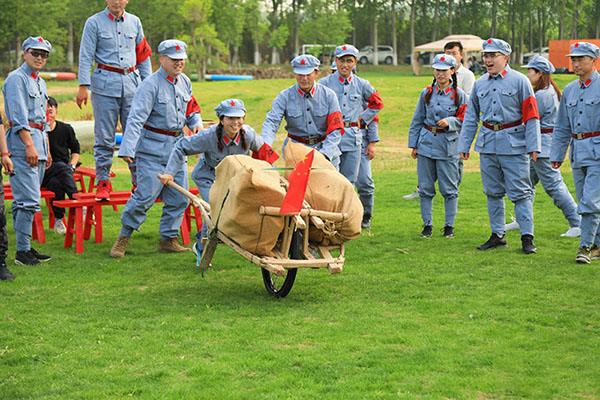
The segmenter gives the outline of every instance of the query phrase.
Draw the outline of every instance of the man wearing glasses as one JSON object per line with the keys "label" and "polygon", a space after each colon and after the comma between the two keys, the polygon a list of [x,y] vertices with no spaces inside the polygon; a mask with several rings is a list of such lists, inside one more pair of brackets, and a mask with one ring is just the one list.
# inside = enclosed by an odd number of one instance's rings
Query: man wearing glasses
{"label": "man wearing glasses", "polygon": [[478,134],[474,149],[480,153],[480,167],[482,182],[487,199],[488,212],[492,234],[487,242],[478,247],[479,251],[508,246],[505,237],[505,208],[503,199],[506,194],[514,204],[516,217],[520,227],[523,253],[529,254],[537,252],[533,240],[533,213],[532,206],[533,192],[530,179],[529,154],[535,162],[541,149],[541,138],[538,108],[532,87],[525,75],[511,69],[508,64],[511,46],[501,39],[490,38],[483,43],[483,59],[487,72],[475,82],[469,101],[459,140],[459,150],[462,160],[468,160],[471,146],[477,132],[480,120],[483,124]]}
{"label": "man wearing glasses", "polygon": [[[97,201],[110,200],[109,182],[115,143],[115,133],[119,119],[124,133],[126,129],[126,123],[134,94],[141,81],[152,74],[150,58],[151,50],[145,39],[141,22],[137,16],[124,12],[129,0],[106,0],[107,5],[106,9],[90,17],[85,24],[81,41],[79,60],[79,91],[76,98],[77,104],[81,109],[82,102],[87,104],[88,98],[87,87],[91,89],[91,98],[95,120],[94,129],[95,136],[94,155],[98,188],[95,197]],[[132,185],[136,187],[135,164],[131,163],[130,168],[132,176]],[[97,67],[90,79],[91,70],[95,59]]]}
{"label": "man wearing glasses", "polygon": [[35,265],[52,257],[38,253],[30,244],[34,214],[40,211],[40,187],[45,169],[51,162],[46,134],[47,126],[46,116],[48,99],[46,85],[43,79],[39,77],[39,71],[45,66],[51,47],[50,42],[39,36],[27,38],[23,43],[24,64],[8,76],[2,89],[5,102],[5,110],[9,127],[7,134],[8,153],[13,163],[13,172],[9,177],[14,199],[12,204],[13,224],[16,234],[16,249],[15,264]]}

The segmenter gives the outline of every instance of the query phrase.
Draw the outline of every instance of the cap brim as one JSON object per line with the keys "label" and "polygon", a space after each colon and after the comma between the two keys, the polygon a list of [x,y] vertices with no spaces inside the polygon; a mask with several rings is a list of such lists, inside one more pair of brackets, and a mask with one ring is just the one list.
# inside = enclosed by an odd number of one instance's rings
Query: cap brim
{"label": "cap brim", "polygon": [[185,54],[181,55],[181,54],[176,55],[160,54],[162,55],[170,58],[176,60],[186,59],[188,58],[187,54]]}
{"label": "cap brim", "polygon": [[49,52],[48,48],[46,46],[40,45],[34,45],[27,47],[26,51],[27,50],[32,49],[38,50],[41,50]]}
{"label": "cap brim", "polygon": [[521,65],[520,68],[532,68],[534,67],[530,67],[529,65]]}
{"label": "cap brim", "polygon": [[351,52],[343,52],[338,55],[334,56],[337,58],[340,58],[345,56],[350,55],[354,57],[356,60],[358,57],[358,55]]}
{"label": "cap brim", "polygon": [[295,74],[306,75],[310,74],[315,70],[318,68],[302,67],[295,67],[294,66],[293,71]]}
{"label": "cap brim", "polygon": [[221,114],[224,116],[233,117],[245,117],[246,113],[244,110],[237,110],[235,111]]}
{"label": "cap brim", "polygon": [[436,64],[434,63],[432,66],[433,69],[442,70],[448,70],[456,67],[452,67],[444,63]]}

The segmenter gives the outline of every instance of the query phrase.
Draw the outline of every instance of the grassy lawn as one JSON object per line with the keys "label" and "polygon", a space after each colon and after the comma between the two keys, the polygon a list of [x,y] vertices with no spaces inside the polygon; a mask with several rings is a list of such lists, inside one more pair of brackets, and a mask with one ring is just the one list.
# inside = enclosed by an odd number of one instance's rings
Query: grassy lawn
{"label": "grassy lawn", "polygon": [[[291,293],[284,300],[268,297],[258,269],[224,245],[219,245],[210,270],[202,277],[191,255],[157,254],[160,205],[154,206],[139,233],[134,233],[125,258],[116,261],[107,255],[120,228],[120,213],[104,210],[104,243],[85,242],[85,253],[77,256],[72,249],[63,249],[63,239],[47,229],[47,244],[35,248],[53,256],[53,260],[38,267],[13,266],[14,234],[9,216],[9,265],[18,280],[0,283],[0,399],[43,398],[87,399],[108,398],[291,398],[295,399],[414,398],[600,398],[600,271],[600,260],[584,267],[573,262],[579,240],[559,237],[569,226],[540,186],[534,205],[538,255],[522,255],[518,232],[508,232],[509,248],[480,253],[475,248],[490,236],[488,217],[476,157],[466,161],[454,239],[442,239],[443,201],[439,195],[434,200],[434,237],[420,239],[421,223],[418,201],[401,200],[416,185],[416,164],[406,149],[408,127],[420,89],[431,82],[431,76],[413,77],[406,71],[362,73],[379,90],[386,105],[381,114],[380,135],[382,139],[373,169],[377,187],[373,229],[347,244],[345,271],[333,276],[325,270],[300,270]],[[245,100],[248,111],[247,123],[259,130],[276,92],[292,84],[291,80],[255,81],[194,83],[194,93],[202,108],[204,119],[214,119],[213,109],[220,100],[233,96]],[[72,102],[77,84],[49,83],[49,93],[61,95],[61,116],[63,120],[89,119],[91,106],[80,112]],[[128,189],[128,173],[123,162],[115,159],[115,191]],[[565,165],[562,172],[569,187],[574,192],[572,176]],[[91,153],[82,155],[85,166],[94,165]],[[559,87],[573,79],[572,75],[559,77]]]}

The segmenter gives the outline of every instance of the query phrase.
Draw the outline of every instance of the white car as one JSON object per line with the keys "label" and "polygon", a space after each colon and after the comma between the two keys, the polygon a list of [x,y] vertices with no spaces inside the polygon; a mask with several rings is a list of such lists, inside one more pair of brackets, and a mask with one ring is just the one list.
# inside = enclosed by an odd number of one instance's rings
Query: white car
{"label": "white car", "polygon": [[523,54],[523,63],[526,64],[528,63],[530,58],[534,56],[542,56],[546,58],[547,60],[549,57],[549,47],[542,47],[541,51],[540,52],[540,48],[535,48],[533,51]]}
{"label": "white car", "polygon": [[[396,56],[391,46],[379,45],[378,48],[378,63],[380,64],[384,63],[389,65],[393,63],[396,58]],[[366,46],[359,50],[359,57],[358,57],[360,64],[373,64],[374,55],[373,46]]]}

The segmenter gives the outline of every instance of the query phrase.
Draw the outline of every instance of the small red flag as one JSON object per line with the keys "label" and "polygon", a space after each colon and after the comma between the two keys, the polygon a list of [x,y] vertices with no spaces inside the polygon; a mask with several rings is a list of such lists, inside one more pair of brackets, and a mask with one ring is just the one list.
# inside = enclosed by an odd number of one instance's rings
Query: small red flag
{"label": "small red flag", "polygon": [[279,157],[275,151],[273,150],[271,146],[266,143],[264,143],[258,151],[252,153],[252,158],[261,160],[266,161],[270,164],[273,164]]}
{"label": "small red flag", "polygon": [[280,209],[280,214],[295,214],[301,212],[303,201],[304,200],[311,168],[313,162],[315,149],[313,149],[300,160],[294,168],[289,178],[289,186],[286,194]]}

